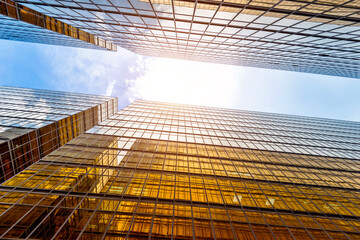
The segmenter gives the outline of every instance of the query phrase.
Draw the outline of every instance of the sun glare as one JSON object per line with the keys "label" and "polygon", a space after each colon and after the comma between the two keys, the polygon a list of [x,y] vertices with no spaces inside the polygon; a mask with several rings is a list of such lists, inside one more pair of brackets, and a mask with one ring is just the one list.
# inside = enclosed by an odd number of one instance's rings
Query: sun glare
{"label": "sun glare", "polygon": [[195,62],[171,59],[159,58],[151,58],[146,63],[146,69],[143,75],[136,79],[134,87],[140,96],[144,99],[160,101],[181,103],[228,107],[232,105],[239,87],[240,72],[233,66]]}

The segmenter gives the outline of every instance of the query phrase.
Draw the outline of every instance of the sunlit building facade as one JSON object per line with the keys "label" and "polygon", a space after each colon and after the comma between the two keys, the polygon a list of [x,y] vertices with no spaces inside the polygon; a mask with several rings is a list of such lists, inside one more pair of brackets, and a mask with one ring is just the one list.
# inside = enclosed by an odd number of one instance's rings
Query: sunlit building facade
{"label": "sunlit building facade", "polygon": [[5,182],[0,187],[0,238],[31,239],[237,239],[360,239],[360,167],[358,163],[360,159],[359,135],[360,123],[326,119],[187,105],[171,104],[139,100],[69,142]]}
{"label": "sunlit building facade", "polygon": [[103,96],[62,92],[11,87],[0,86],[0,183],[10,178],[22,170],[36,162],[41,158],[83,133],[116,112],[117,112],[117,98]]}
{"label": "sunlit building facade", "polygon": [[323,74],[356,78],[360,78],[359,66],[360,62],[360,27],[359,4],[358,0],[341,1],[337,0],[322,1],[264,0],[247,1],[237,0],[225,0],[221,1],[211,0],[113,0],[91,1],[75,0],[71,1],[55,0],[15,0],[16,2],[94,35],[110,41],[119,46],[140,54],[237,65]]}

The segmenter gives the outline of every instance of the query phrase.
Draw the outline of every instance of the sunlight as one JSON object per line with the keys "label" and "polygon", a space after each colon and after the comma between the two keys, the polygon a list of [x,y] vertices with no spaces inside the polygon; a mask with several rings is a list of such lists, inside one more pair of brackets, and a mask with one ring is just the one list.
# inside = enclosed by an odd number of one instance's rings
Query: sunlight
{"label": "sunlight", "polygon": [[136,79],[132,86],[139,96],[144,99],[159,101],[214,106],[230,107],[234,102],[236,95],[239,91],[239,85],[241,76],[241,72],[238,67],[225,65],[204,63],[162,58],[148,58],[145,62],[145,70],[143,74]]}

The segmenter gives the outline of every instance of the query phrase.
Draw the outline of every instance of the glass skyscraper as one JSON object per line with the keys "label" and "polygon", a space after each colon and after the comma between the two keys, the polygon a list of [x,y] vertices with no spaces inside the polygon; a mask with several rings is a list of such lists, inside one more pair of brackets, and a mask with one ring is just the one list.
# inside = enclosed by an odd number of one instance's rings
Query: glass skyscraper
{"label": "glass skyscraper", "polygon": [[139,100],[64,145],[0,185],[0,238],[31,239],[237,239],[360,239],[360,165],[360,147],[359,143],[360,123],[327,119],[178,104],[171,104]]}
{"label": "glass skyscraper", "polygon": [[116,51],[116,46],[111,42],[95,36],[94,35],[58,20],[41,13],[10,0],[0,0],[0,39],[15,40],[20,41],[59,45],[75,47],[87,48]]}
{"label": "glass skyscraper", "polygon": [[173,0],[103,0],[99,1],[83,0],[66,1],[62,0],[13,0],[16,2],[58,20],[94,35],[110,41],[119,46],[140,54],[237,65],[323,74],[356,78],[360,78],[359,66],[360,62],[360,27],[359,4],[358,0],[343,1],[339,0],[317,1],[281,0],[256,0],[252,1],[238,0]]}
{"label": "glass skyscraper", "polygon": [[103,96],[62,92],[11,87],[0,86],[0,183],[8,179],[56,149],[78,136],[107,118],[117,112],[117,98]]}

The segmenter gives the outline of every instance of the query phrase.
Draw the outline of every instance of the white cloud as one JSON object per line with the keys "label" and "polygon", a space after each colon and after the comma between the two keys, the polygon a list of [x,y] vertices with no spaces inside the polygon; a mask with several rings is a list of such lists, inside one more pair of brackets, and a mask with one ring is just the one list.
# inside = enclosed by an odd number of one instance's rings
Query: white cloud
{"label": "white cloud", "polygon": [[134,73],[135,71],[135,70],[134,66],[131,66],[128,68],[130,73]]}
{"label": "white cloud", "polygon": [[[116,91],[117,95],[120,91],[116,87],[120,85],[125,85],[124,81],[128,76],[128,66],[131,66],[136,63],[136,55],[133,53],[121,48],[116,52],[105,51],[51,46],[51,48],[44,48],[44,55],[49,61],[52,68],[53,78],[48,80],[58,89],[65,91],[81,92],[106,95],[113,95]],[[121,89],[124,95],[126,93],[126,89]]]}
{"label": "white cloud", "polygon": [[116,83],[116,79],[114,79],[110,82],[109,83],[106,90],[106,95],[109,96],[112,94],[114,87]]}

